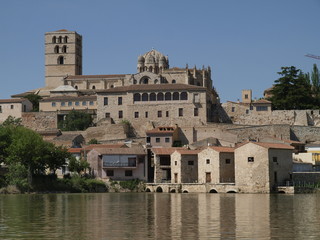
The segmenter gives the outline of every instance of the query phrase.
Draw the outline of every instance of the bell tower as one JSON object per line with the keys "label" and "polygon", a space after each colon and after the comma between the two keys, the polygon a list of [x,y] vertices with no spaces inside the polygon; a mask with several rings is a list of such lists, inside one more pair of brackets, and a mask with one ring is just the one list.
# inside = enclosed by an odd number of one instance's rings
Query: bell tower
{"label": "bell tower", "polygon": [[59,86],[64,84],[63,79],[68,75],[82,75],[82,36],[74,31],[70,31],[64,29],[56,31],[45,33],[45,80],[46,88],[50,89],[55,88]]}

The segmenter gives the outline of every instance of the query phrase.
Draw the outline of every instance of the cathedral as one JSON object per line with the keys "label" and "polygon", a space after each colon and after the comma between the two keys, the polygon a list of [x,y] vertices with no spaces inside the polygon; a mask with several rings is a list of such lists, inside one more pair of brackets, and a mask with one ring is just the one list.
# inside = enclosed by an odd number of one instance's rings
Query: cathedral
{"label": "cathedral", "polygon": [[91,111],[98,121],[105,118],[110,118],[115,123],[127,120],[131,122],[138,121],[157,121],[166,124],[173,124],[177,122],[190,121],[204,124],[215,120],[213,109],[219,100],[218,95],[212,85],[211,72],[210,67],[200,69],[187,67],[181,68],[170,68],[168,57],[154,49],[137,57],[137,72],[132,74],[94,75],[82,75],[82,36],[76,32],[63,29],[52,32],[46,32],[45,37],[45,87],[35,92],[44,98],[40,103],[40,111],[56,112],[62,115],[73,109]]}

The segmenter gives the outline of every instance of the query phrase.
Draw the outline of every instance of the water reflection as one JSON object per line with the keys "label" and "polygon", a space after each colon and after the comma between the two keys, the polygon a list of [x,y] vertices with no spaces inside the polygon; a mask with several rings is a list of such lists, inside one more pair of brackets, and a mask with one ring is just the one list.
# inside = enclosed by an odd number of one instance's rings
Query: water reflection
{"label": "water reflection", "polygon": [[279,195],[257,194],[210,194],[126,193],[108,193],[106,194],[60,194],[38,195],[6,195],[0,196],[0,239],[111,239],[247,239],[319,239],[320,235],[320,195],[315,194],[305,195]]}

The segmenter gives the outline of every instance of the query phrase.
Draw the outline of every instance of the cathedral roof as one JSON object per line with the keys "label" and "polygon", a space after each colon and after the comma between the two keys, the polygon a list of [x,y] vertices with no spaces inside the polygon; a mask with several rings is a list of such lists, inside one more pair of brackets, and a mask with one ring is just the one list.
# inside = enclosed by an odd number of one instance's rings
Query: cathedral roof
{"label": "cathedral roof", "polygon": [[165,59],[167,62],[168,60],[168,58],[158,51],[154,49],[152,49],[152,50],[148,52],[143,55],[144,58],[147,62],[150,61],[150,64],[153,60],[157,63],[159,63],[160,59],[163,61]]}
{"label": "cathedral roof", "polygon": [[123,78],[127,75],[123,74],[114,74],[112,75],[71,75],[66,77],[65,79],[68,80],[87,79],[96,79],[113,78]]}

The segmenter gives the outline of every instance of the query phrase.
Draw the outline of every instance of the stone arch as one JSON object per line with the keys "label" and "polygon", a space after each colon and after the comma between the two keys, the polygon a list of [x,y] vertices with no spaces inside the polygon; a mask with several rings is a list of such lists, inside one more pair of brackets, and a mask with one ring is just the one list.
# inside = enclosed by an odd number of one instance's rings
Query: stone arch
{"label": "stone arch", "polygon": [[151,192],[150,188],[146,188],[145,192]]}
{"label": "stone arch", "polygon": [[211,193],[219,193],[214,189],[212,189],[208,192]]}
{"label": "stone arch", "polygon": [[164,94],[161,92],[160,91],[157,95],[157,101],[163,101],[164,99]]}
{"label": "stone arch", "polygon": [[234,190],[230,190],[228,191],[226,192],[228,193],[238,193]]}
{"label": "stone arch", "polygon": [[73,87],[76,89],[78,89],[78,86],[76,85]]}
{"label": "stone arch", "polygon": [[172,81],[172,84],[175,84],[176,82],[176,80],[174,78]]}
{"label": "stone arch", "polygon": [[284,194],[287,193],[283,190],[279,190],[278,193],[280,194]]}
{"label": "stone arch", "polygon": [[149,77],[145,77],[147,76],[143,77],[140,79],[140,84],[149,84]]}
{"label": "stone arch", "polygon": [[165,100],[171,100],[171,93],[170,92],[166,92],[165,95]]}
{"label": "stone arch", "polygon": [[64,38],[64,43],[68,43],[68,37],[66,35]]}
{"label": "stone arch", "polygon": [[59,46],[57,44],[54,49],[54,53],[59,53]]}
{"label": "stone arch", "polygon": [[58,41],[58,43],[62,43],[62,36],[59,36]]}
{"label": "stone arch", "polygon": [[156,188],[156,192],[163,192],[163,190],[160,186]]}
{"label": "stone arch", "polygon": [[153,71],[153,67],[151,65],[149,68],[149,72],[152,72]]}
{"label": "stone arch", "polygon": [[149,99],[149,98],[147,93],[143,93],[142,96],[142,101],[148,101]]}
{"label": "stone arch", "polygon": [[188,100],[188,93],[186,92],[182,92],[180,95],[180,99],[183,100]]}
{"label": "stone arch", "polygon": [[67,51],[67,46],[65,44],[62,48],[62,53],[66,53]]}
{"label": "stone arch", "polygon": [[188,190],[183,190],[182,194],[183,193],[189,193]]}
{"label": "stone arch", "polygon": [[94,86],[93,84],[92,89],[96,89],[95,84]]}
{"label": "stone arch", "polygon": [[171,193],[176,193],[176,190],[175,189],[171,189],[170,192]]}
{"label": "stone arch", "polygon": [[141,97],[140,93],[135,93],[134,96],[134,102],[139,101],[141,101]]}
{"label": "stone arch", "polygon": [[52,43],[57,43],[57,41],[56,36],[53,36],[52,41]]}
{"label": "stone arch", "polygon": [[156,101],[156,95],[153,91],[151,94],[150,92],[150,101]]}
{"label": "stone arch", "polygon": [[179,100],[179,93],[178,92],[174,92],[173,95],[173,100]]}

